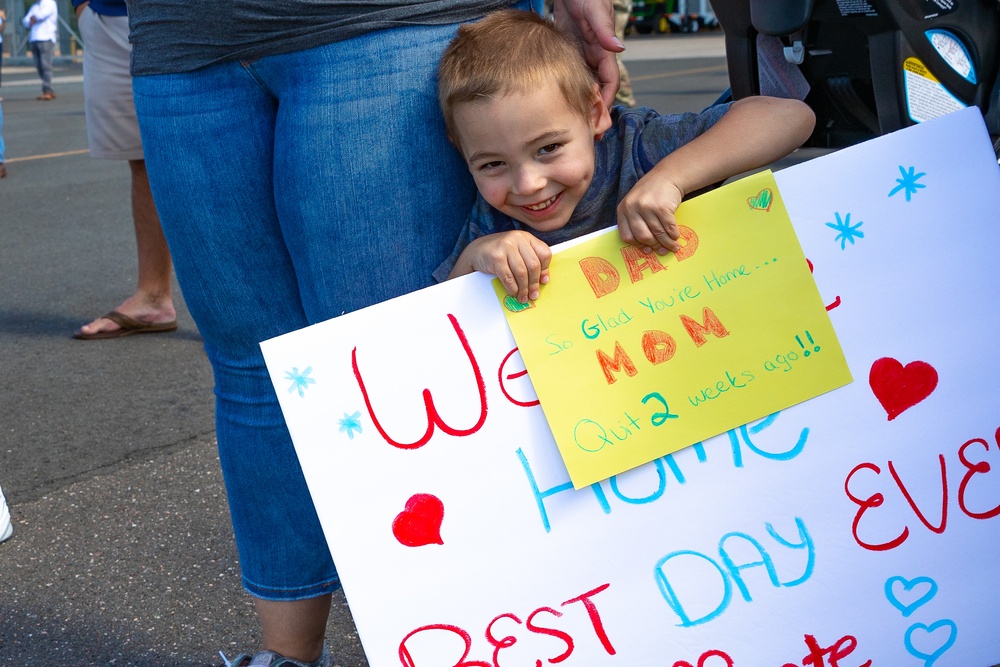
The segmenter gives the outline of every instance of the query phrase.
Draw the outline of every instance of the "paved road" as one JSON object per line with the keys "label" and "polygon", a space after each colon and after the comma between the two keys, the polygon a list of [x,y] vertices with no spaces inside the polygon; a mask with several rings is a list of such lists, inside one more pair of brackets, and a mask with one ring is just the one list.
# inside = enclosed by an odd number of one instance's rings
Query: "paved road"
{"label": "paved road", "polygon": [[[79,325],[117,305],[134,288],[135,262],[128,198],[128,169],[126,164],[92,159],[87,154],[80,65],[62,64],[55,70],[56,101],[35,101],[41,87],[31,69],[4,66],[2,96],[9,177],[0,182],[0,483],[10,502],[16,534],[0,548],[0,665],[173,667],[217,664],[219,649],[230,655],[255,647],[259,639],[249,599],[242,591],[214,444],[212,377],[197,331],[179,298],[179,332],[106,341],[75,341],[69,335]],[[720,35],[629,37],[627,60],[639,103],[667,112],[698,110],[713,102],[727,84]],[[327,635],[342,667],[367,667],[344,598],[337,597]]]}

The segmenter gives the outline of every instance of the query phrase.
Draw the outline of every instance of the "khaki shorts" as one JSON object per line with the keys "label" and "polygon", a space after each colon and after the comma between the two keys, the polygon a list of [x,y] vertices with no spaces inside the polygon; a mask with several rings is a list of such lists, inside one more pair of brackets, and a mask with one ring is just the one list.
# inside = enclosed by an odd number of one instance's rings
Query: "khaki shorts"
{"label": "khaki shorts", "polygon": [[88,143],[91,155],[96,158],[131,160],[143,160],[143,151],[133,99],[129,67],[131,47],[128,41],[128,16],[106,16],[98,14],[88,7],[83,10],[78,22],[84,45],[84,88]]}

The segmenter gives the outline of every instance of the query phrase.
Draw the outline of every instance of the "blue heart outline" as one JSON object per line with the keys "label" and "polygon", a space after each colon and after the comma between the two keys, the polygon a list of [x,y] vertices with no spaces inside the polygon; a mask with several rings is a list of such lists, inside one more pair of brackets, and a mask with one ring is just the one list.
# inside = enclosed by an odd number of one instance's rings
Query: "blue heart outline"
{"label": "blue heart outline", "polygon": [[[928,602],[936,595],[938,588],[937,583],[929,577],[922,576],[909,580],[901,576],[893,576],[886,581],[884,589],[887,600],[905,617],[909,617],[914,611]],[[893,584],[898,582],[901,583],[905,591],[909,591],[919,584],[927,583],[931,586],[928,591],[915,601],[907,605],[903,604],[896,596],[893,590]]]}
{"label": "blue heart outline", "polygon": [[[924,667],[932,667],[935,661],[948,650],[955,643],[957,636],[957,625],[951,619],[943,619],[932,623],[928,626],[921,623],[916,623],[909,627],[906,632],[904,638],[904,644],[907,651],[913,656],[924,660]],[[929,634],[943,626],[947,626],[951,629],[948,640],[931,655],[925,654],[913,647],[911,640],[911,636],[914,631],[918,629],[922,629]]]}

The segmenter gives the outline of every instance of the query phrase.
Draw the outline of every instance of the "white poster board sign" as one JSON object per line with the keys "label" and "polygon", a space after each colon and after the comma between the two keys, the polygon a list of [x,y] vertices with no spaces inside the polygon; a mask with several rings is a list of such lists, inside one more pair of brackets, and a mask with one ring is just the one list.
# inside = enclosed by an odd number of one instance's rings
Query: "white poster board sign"
{"label": "white poster board sign", "polygon": [[[579,491],[573,491],[486,276],[468,276],[265,342],[262,347],[370,663],[373,667],[600,666],[737,667],[986,666],[1000,663],[1000,326],[994,266],[1000,256],[1000,175],[981,118],[973,108],[778,172],[776,179],[855,378],[853,384]],[[780,363],[797,363],[794,349]]]}

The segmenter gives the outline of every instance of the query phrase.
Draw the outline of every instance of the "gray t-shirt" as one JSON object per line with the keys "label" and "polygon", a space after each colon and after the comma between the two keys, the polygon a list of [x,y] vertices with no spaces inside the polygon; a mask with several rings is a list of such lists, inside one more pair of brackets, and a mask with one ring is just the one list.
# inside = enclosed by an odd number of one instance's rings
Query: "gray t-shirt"
{"label": "gray t-shirt", "polygon": [[615,225],[617,220],[616,207],[639,179],[668,154],[696,138],[717,122],[729,109],[729,103],[711,107],[700,113],[661,115],[652,109],[643,107],[629,108],[617,106],[611,109],[612,126],[595,145],[595,170],[593,180],[565,226],[550,232],[538,232],[493,208],[479,195],[451,254],[432,274],[438,283],[446,280],[462,252],[473,240],[489,234],[515,230],[527,230],[550,246]]}
{"label": "gray t-shirt", "polygon": [[325,0],[207,0],[198,3],[187,0],[128,0],[132,49],[131,68],[132,76],[187,72],[223,61],[250,60],[317,47],[377,30],[408,25],[435,25],[463,22],[480,18],[489,11],[511,5],[514,0],[370,0],[366,2]]}

